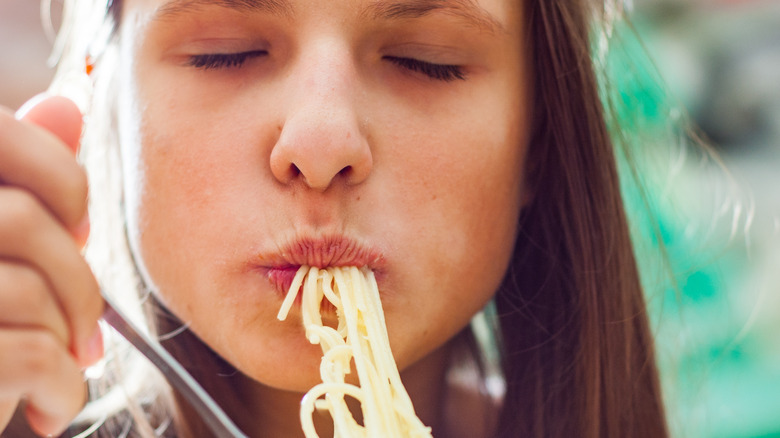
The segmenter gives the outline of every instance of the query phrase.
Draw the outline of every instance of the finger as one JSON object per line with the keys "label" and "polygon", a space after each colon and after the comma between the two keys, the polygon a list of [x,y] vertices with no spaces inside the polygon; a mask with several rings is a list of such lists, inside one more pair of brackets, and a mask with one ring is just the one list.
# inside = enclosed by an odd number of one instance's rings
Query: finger
{"label": "finger", "polygon": [[68,147],[56,136],[45,129],[28,122],[21,122],[15,119],[13,115],[6,110],[0,110],[0,183],[21,187],[35,194],[68,229],[74,229],[81,223],[86,213],[87,195],[87,180],[85,172],[77,163]]}
{"label": "finger", "polygon": [[70,100],[61,96],[53,96],[39,95],[24,104],[16,114],[17,118],[32,123],[45,129],[53,134],[66,144],[73,153],[77,151],[82,131],[83,121],[81,113],[77,106]]}
{"label": "finger", "polygon": [[94,340],[100,336],[97,322],[103,312],[103,303],[97,283],[88,265],[81,255],[78,247],[68,234],[38,201],[26,191],[0,186],[0,205],[3,205],[4,214],[0,215],[0,257],[22,261],[31,265],[44,275],[54,292],[58,304],[68,323],[71,335],[71,350],[85,364],[95,360],[102,353],[93,351]]}
{"label": "finger", "polygon": [[[78,150],[83,127],[83,120],[81,112],[74,102],[67,98],[60,96],[49,96],[44,93],[31,99],[22,106],[16,114],[17,118],[32,123],[45,129],[53,134],[66,144],[74,155]],[[88,214],[83,219],[75,228],[71,228],[71,233],[79,245],[83,248],[89,233],[89,225]]]}
{"label": "finger", "polygon": [[3,285],[3,291],[0,297],[0,327],[23,327],[45,329],[51,332],[67,347],[70,343],[69,327],[66,320],[46,279],[35,269],[30,266],[10,260],[0,260],[0,285]]}
{"label": "finger", "polygon": [[8,400],[0,400],[0,431],[1,431],[8,426],[15,413],[18,402],[19,401],[15,398]]}
{"label": "finger", "polygon": [[27,402],[26,412],[29,424],[34,431],[42,435],[57,434],[64,430],[85,404],[86,400],[86,390],[80,368],[60,342],[47,331],[40,330],[0,329],[0,349],[3,353],[0,357],[0,399],[7,400],[25,398]]}

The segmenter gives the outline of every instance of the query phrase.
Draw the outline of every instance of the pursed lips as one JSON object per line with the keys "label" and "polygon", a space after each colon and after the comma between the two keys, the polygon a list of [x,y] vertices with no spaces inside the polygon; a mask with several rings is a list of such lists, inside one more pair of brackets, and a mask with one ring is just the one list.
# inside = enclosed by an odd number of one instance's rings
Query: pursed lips
{"label": "pursed lips", "polygon": [[367,267],[373,270],[379,279],[385,259],[381,252],[342,235],[335,235],[326,237],[297,239],[281,247],[277,251],[260,254],[252,261],[253,267],[266,275],[270,281],[281,295],[286,294],[298,269],[302,266],[313,266],[321,268],[350,266]]}

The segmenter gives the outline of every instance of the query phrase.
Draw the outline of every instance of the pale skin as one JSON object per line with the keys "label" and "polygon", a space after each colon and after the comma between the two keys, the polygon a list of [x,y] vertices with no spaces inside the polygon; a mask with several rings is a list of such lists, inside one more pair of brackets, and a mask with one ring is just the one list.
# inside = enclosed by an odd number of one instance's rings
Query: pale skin
{"label": "pale skin", "polygon": [[[120,133],[131,244],[144,277],[164,303],[204,341],[254,382],[242,391],[247,403],[264,407],[263,400],[273,400],[273,411],[235,420],[251,436],[299,436],[298,405],[301,394],[318,381],[319,349],[305,341],[297,307],[283,323],[276,320],[285,277],[298,264],[368,265],[377,272],[393,352],[421,419],[439,436],[455,436],[464,426],[442,416],[441,388],[430,384],[445,373],[448,342],[494,294],[511,255],[518,213],[524,201],[523,175],[530,109],[522,18],[517,1],[493,0],[438,2],[438,8],[394,14],[370,0],[311,1],[289,0],[279,8],[241,8],[159,0],[125,1],[120,39]],[[102,307],[98,290],[74,238],[85,214],[86,181],[67,148],[75,149],[80,121],[68,103],[47,101],[26,116],[42,127],[2,114],[0,153],[24,167],[27,181],[9,176],[11,166],[0,166],[1,195],[23,207],[0,211],[0,237],[14,235],[21,223],[28,236],[55,235],[63,244],[22,251],[13,239],[0,239],[0,284],[19,284],[9,279],[28,277],[40,312],[5,312],[7,308],[32,308],[28,292],[0,288],[0,352],[13,351],[36,334],[52,363],[32,375],[0,354],[0,427],[23,395],[29,399],[31,425],[42,434],[61,430],[84,403],[84,390],[79,368],[99,358],[101,346],[89,341]],[[47,123],[63,114],[69,115],[67,127]],[[42,150],[33,160],[24,158],[30,144]]]}

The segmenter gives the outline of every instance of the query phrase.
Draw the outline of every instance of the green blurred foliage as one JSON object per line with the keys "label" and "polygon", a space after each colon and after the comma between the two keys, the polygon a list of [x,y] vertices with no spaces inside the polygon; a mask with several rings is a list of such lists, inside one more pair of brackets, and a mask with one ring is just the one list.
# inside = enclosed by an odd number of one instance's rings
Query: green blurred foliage
{"label": "green blurred foliage", "polygon": [[633,228],[637,255],[645,284],[651,317],[657,337],[658,353],[671,425],[676,437],[715,438],[780,437],[780,357],[773,324],[762,324],[767,317],[762,306],[772,289],[757,280],[756,259],[762,257],[765,246],[750,247],[750,225],[753,220],[750,199],[733,180],[712,149],[698,138],[683,103],[674,99],[642,41],[653,34],[652,22],[633,15],[631,24],[618,22],[610,39],[607,53],[601,45],[594,48],[594,57],[604,72],[603,93],[617,144],[625,201]]}

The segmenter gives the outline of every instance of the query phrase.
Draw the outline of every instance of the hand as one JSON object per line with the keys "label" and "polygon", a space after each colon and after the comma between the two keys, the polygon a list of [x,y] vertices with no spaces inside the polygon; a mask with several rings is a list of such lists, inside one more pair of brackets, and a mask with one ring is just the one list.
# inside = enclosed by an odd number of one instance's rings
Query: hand
{"label": "hand", "polygon": [[61,97],[51,97],[38,102],[19,120],[8,110],[0,108],[0,432],[6,427],[20,401],[25,400],[25,413],[30,427],[41,435],[56,434],[64,430],[86,402],[86,389],[81,370],[102,357],[102,340],[97,323],[103,308],[98,285],[80,252],[88,226],[86,210],[87,196],[86,174],[74,158],[82,129],[81,114],[73,102]]}

